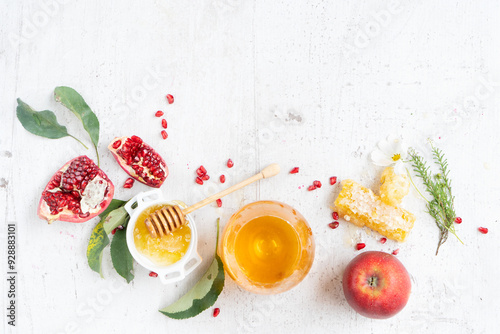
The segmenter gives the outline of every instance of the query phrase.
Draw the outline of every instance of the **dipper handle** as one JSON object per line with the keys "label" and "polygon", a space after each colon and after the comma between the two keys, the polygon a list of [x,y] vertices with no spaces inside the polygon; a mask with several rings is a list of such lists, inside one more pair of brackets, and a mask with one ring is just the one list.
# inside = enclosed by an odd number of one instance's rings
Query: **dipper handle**
{"label": "dipper handle", "polygon": [[250,184],[261,179],[265,178],[269,178],[276,175],[280,172],[280,168],[278,164],[273,163],[262,170],[257,174],[243,181],[228,188],[205,199],[197,203],[182,210],[182,214],[185,215],[190,213],[225,196]]}

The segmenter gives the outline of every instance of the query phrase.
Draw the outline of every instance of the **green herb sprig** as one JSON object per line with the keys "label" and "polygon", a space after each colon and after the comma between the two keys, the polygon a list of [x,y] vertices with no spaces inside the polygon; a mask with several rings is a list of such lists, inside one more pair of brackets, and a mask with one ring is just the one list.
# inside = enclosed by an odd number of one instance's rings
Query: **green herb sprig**
{"label": "green herb sprig", "polygon": [[438,167],[439,172],[436,175],[431,173],[430,168],[422,157],[411,147],[409,150],[410,161],[417,176],[421,178],[427,191],[433,198],[429,200],[419,192],[422,197],[426,200],[428,213],[433,217],[440,231],[440,235],[438,245],[436,251],[436,256],[441,246],[448,238],[448,234],[451,233],[463,244],[463,243],[457,235],[454,224],[456,216],[454,205],[454,197],[452,194],[451,181],[449,177],[449,172],[448,163],[442,151],[434,146],[429,140],[434,161]]}

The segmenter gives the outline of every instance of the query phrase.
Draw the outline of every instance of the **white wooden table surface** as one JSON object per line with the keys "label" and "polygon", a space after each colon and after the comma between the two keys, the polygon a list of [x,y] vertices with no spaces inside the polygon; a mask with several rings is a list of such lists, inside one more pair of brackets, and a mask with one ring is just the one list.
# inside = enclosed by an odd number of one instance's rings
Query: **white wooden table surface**
{"label": "white wooden table surface", "polygon": [[[494,333],[500,325],[499,251],[500,163],[500,93],[499,1],[335,1],[246,1],[236,0],[174,1],[74,1],[70,0],[16,1],[1,0],[0,39],[0,185],[1,247],[3,332],[32,333],[219,333],[242,332],[283,333],[327,332],[340,333]],[[82,154],[96,156],[71,139],[50,140],[29,134],[14,117],[17,96],[37,110],[52,109],[70,132],[90,143],[85,132],[72,115],[52,99],[53,88],[65,84],[80,92],[101,120],[101,167],[116,184],[116,198],[127,199],[148,187],[137,183],[131,190],[121,187],[127,177],[105,148],[114,136],[137,134],[163,154],[171,172],[162,189],[170,198],[192,203],[221,188],[216,179],[224,171],[228,185],[250,175],[271,162],[281,163],[284,173],[227,197],[219,210],[214,204],[194,213],[200,232],[199,250],[205,261],[187,281],[163,287],[158,279],[149,278],[147,270],[136,265],[134,281],[128,285],[113,271],[108,249],[103,256],[104,280],[87,267],[86,244],[97,219],[83,224],[56,222],[49,226],[35,216],[40,194],[52,174],[68,160]],[[290,292],[272,297],[248,294],[229,279],[215,306],[222,310],[216,319],[209,310],[190,320],[174,321],[156,311],[183,295],[207,269],[215,244],[215,219],[220,216],[224,225],[231,214],[241,206],[259,199],[279,200],[294,206],[310,221],[317,244],[316,259],[309,276]],[[439,231],[413,190],[404,206],[418,217],[408,242],[399,245],[391,241],[381,246],[377,234],[351,228],[346,221],[336,230],[329,230],[332,204],[340,188],[327,185],[311,193],[300,187],[318,179],[326,184],[329,177],[352,178],[375,188],[382,168],[373,166],[368,157],[378,141],[390,134],[402,134],[409,145],[424,147],[426,137],[433,137],[449,158],[458,212],[464,222],[456,228],[465,245],[450,237],[438,256],[434,256]],[[358,316],[345,302],[341,286],[342,269],[357,254],[352,243],[365,241],[367,250],[400,250],[398,257],[412,274],[413,290],[407,307],[396,317],[379,322]],[[8,221],[17,225],[17,249],[16,328],[7,325],[6,237]],[[213,181],[202,187],[194,183],[194,171],[201,163],[208,169]],[[169,139],[161,140],[159,120],[152,115],[159,109],[166,111]],[[175,95],[175,103],[167,106],[164,97],[168,93]],[[224,162],[231,157],[236,167],[228,171]],[[490,228],[486,236],[476,231],[480,225]],[[301,173],[293,176],[286,172],[298,165]]]}

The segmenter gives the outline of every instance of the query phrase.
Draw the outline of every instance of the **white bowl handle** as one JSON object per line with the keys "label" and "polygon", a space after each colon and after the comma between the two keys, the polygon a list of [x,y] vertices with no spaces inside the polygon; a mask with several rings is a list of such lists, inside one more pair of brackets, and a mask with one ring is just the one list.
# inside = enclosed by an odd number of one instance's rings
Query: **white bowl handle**
{"label": "white bowl handle", "polygon": [[178,269],[174,270],[168,272],[166,271],[159,273],[159,278],[163,284],[168,284],[172,283],[177,282],[183,279],[197,267],[203,261],[199,254],[195,251]]}
{"label": "white bowl handle", "polygon": [[[129,200],[125,206],[125,209],[131,217],[136,210],[140,210],[150,202],[163,198],[163,193],[158,189],[150,191],[146,192],[142,192],[138,194],[130,200]],[[137,206],[134,208],[132,208],[132,205],[137,202]]]}

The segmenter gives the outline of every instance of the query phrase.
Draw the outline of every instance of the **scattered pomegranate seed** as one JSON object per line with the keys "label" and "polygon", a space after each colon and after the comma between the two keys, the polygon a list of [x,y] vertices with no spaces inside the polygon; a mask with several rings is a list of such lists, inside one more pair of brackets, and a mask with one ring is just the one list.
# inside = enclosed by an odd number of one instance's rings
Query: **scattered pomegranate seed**
{"label": "scattered pomegranate seed", "polygon": [[318,188],[321,188],[322,186],[321,182],[317,180],[316,179],[313,183],[314,186]]}
{"label": "scattered pomegranate seed", "polygon": [[164,112],[159,110],[159,112],[158,110],[155,114],[156,117],[160,117],[164,115]]}
{"label": "scattered pomegranate seed", "polygon": [[206,174],[204,173],[199,169],[196,170],[197,175],[201,177],[202,176]]}
{"label": "scattered pomegranate seed", "polygon": [[307,190],[310,191],[317,189],[316,188],[316,186],[312,185],[308,187]]}
{"label": "scattered pomegranate seed", "polygon": [[457,224],[461,224],[462,222],[462,218],[458,217],[455,218],[455,223]]}
{"label": "scattered pomegranate seed", "polygon": [[487,234],[488,232],[488,228],[483,227],[479,227],[478,229],[480,233],[481,232],[483,234]]}
{"label": "scattered pomegranate seed", "polygon": [[117,229],[115,229],[117,228],[113,229],[111,233],[112,233],[113,236],[115,234]]}
{"label": "scattered pomegranate seed", "polygon": [[330,184],[332,185],[336,184],[337,180],[337,177],[335,176],[331,177],[330,178]]}
{"label": "scattered pomegranate seed", "polygon": [[400,250],[401,249],[395,249],[392,253],[392,255],[398,255],[398,254]]}
{"label": "scattered pomegranate seed", "polygon": [[385,244],[387,240],[388,239],[384,237],[380,239],[380,243]]}
{"label": "scattered pomegranate seed", "polygon": [[166,97],[167,100],[169,104],[175,103],[174,102],[174,98],[171,94],[167,94]]}
{"label": "scattered pomegranate seed", "polygon": [[213,317],[217,317],[220,313],[220,309],[219,308],[215,308],[213,312]]}
{"label": "scattered pomegranate seed", "polygon": [[125,182],[123,187],[129,189],[127,188],[132,188],[133,185],[135,180],[132,178],[128,178]]}
{"label": "scattered pomegranate seed", "polygon": [[220,177],[220,181],[221,183],[225,183],[225,175],[221,175]]}
{"label": "scattered pomegranate seed", "polygon": [[120,225],[116,228],[119,230],[123,230],[124,228],[124,226],[122,225]]}
{"label": "scattered pomegranate seed", "polygon": [[365,243],[359,243],[356,245],[356,249],[359,250],[360,250],[366,247]]}
{"label": "scattered pomegranate seed", "polygon": [[114,149],[118,149],[116,148],[120,147],[121,143],[121,140],[118,140],[114,142],[112,146]]}
{"label": "scattered pomegranate seed", "polygon": [[197,177],[195,181],[197,181],[195,182],[201,185],[203,185],[203,180],[199,177]]}
{"label": "scattered pomegranate seed", "polygon": [[333,212],[332,215],[332,216],[334,220],[338,220],[339,218],[339,214],[337,212]]}
{"label": "scattered pomegranate seed", "polygon": [[162,119],[162,126],[165,130],[167,127],[167,121],[164,119]]}
{"label": "scattered pomegranate seed", "polygon": [[290,174],[295,174],[299,172],[299,167],[294,167],[290,172]]}
{"label": "scattered pomegranate seed", "polygon": [[168,137],[168,135],[166,131],[164,129],[163,131],[162,129],[161,134],[163,138],[163,139],[167,139]]}
{"label": "scattered pomegranate seed", "polygon": [[202,173],[203,175],[207,173],[207,171],[203,165],[202,164],[199,168],[199,169]]}
{"label": "scattered pomegranate seed", "polygon": [[151,271],[149,274],[150,277],[156,277],[159,275],[155,272]]}
{"label": "scattered pomegranate seed", "polygon": [[217,199],[216,202],[218,207],[221,207],[222,205],[222,200],[221,199]]}
{"label": "scattered pomegranate seed", "polygon": [[227,167],[230,168],[232,168],[234,165],[233,161],[230,159],[228,159],[227,163]]}
{"label": "scattered pomegranate seed", "polygon": [[335,229],[339,226],[339,222],[338,221],[334,221],[336,222],[333,222],[328,225],[331,229]]}
{"label": "scattered pomegranate seed", "polygon": [[206,174],[202,176],[201,177],[203,181],[206,181],[210,179],[210,176]]}

